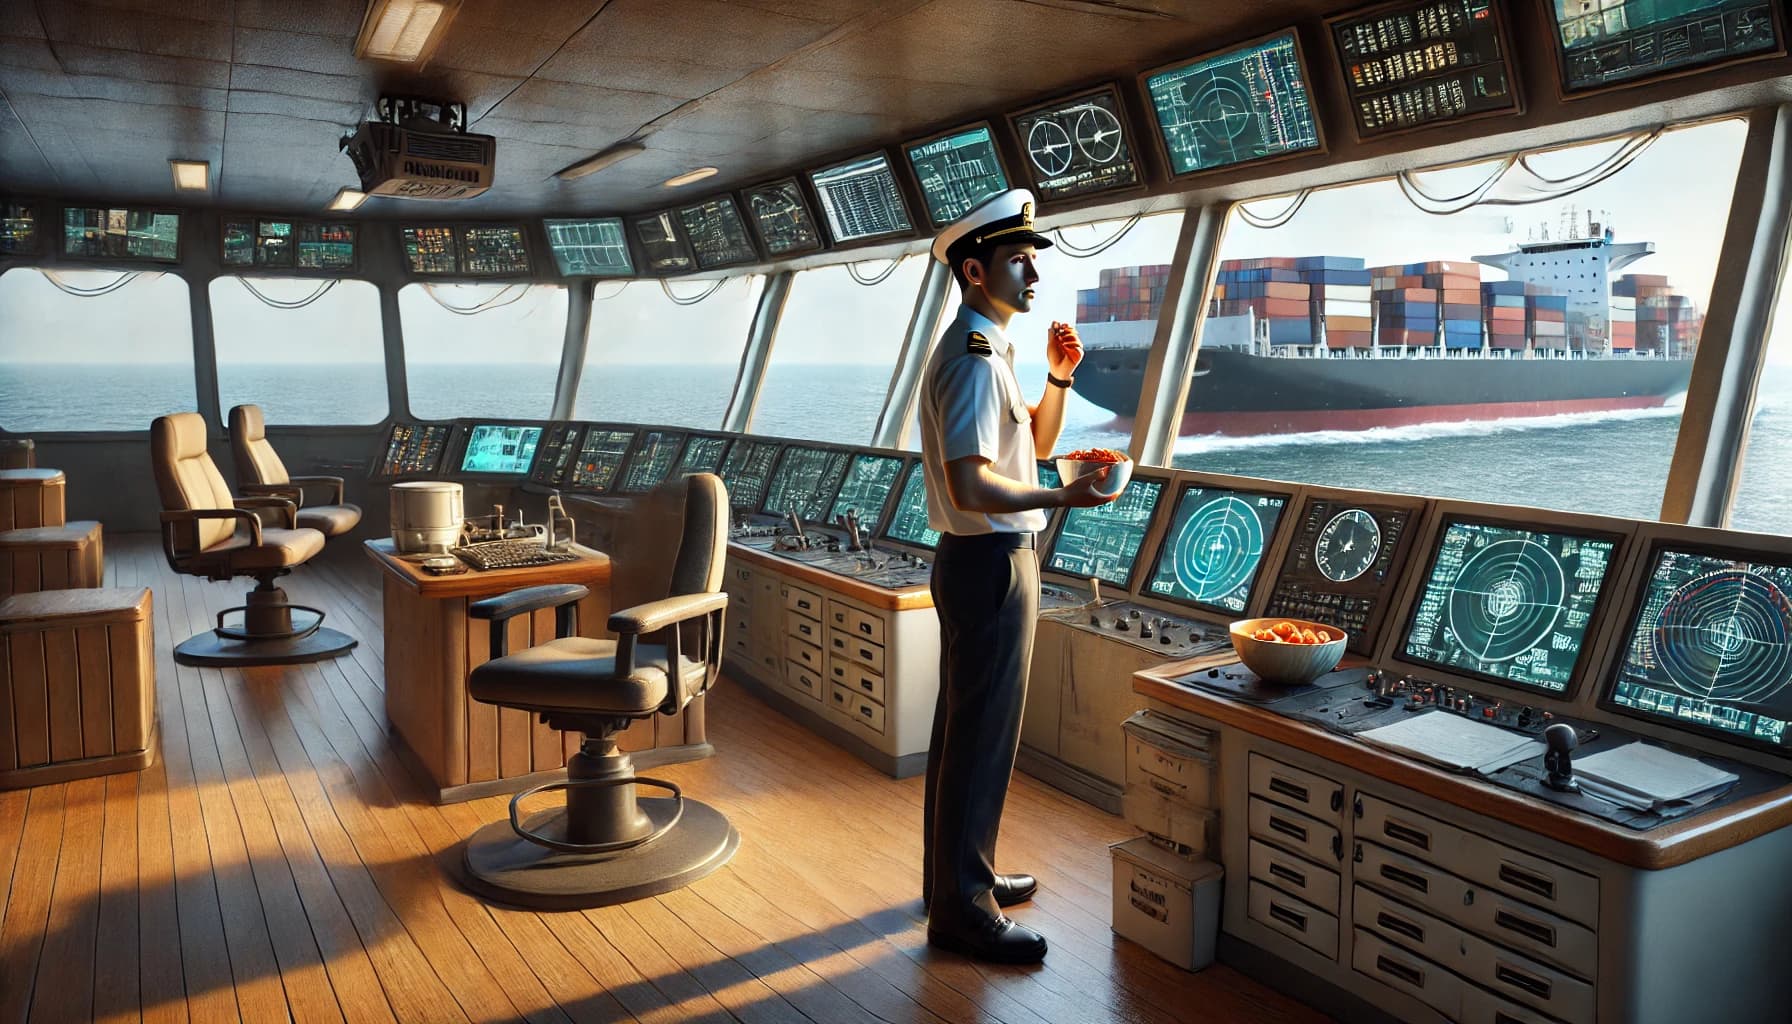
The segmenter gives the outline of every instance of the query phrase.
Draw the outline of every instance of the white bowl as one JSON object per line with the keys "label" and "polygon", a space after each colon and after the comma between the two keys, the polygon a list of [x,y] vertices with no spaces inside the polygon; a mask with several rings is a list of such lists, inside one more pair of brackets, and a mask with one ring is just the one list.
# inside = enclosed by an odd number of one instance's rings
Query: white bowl
{"label": "white bowl", "polygon": [[1076,460],[1059,457],[1055,461],[1062,482],[1066,485],[1083,476],[1098,472],[1103,469],[1112,469],[1107,478],[1097,489],[1098,493],[1109,496],[1118,495],[1129,482],[1133,469],[1133,460],[1126,459],[1118,463],[1096,462]]}
{"label": "white bowl", "polygon": [[[1334,670],[1345,651],[1349,636],[1337,627],[1311,621],[1282,617],[1239,620],[1231,624],[1229,631],[1232,643],[1242,663],[1263,680],[1286,685],[1305,685]],[[1250,637],[1252,632],[1286,621],[1302,629],[1325,630],[1335,638],[1329,642],[1313,645],[1257,640]]]}

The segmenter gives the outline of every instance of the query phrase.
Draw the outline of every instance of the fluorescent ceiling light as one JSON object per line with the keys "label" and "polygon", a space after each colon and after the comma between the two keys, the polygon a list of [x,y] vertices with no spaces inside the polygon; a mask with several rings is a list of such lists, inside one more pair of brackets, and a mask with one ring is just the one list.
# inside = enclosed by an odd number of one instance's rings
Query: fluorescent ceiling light
{"label": "fluorescent ceiling light", "polygon": [[209,163],[204,161],[169,160],[176,190],[204,192],[209,190]]}
{"label": "fluorescent ceiling light", "polygon": [[327,205],[327,209],[331,211],[351,211],[357,208],[366,200],[367,196],[364,192],[346,187],[340,190]]}
{"label": "fluorescent ceiling light", "polygon": [[667,180],[663,183],[664,187],[673,188],[680,187],[715,175],[719,172],[718,168],[711,166],[698,168]]}
{"label": "fluorescent ceiling light", "polygon": [[646,147],[640,141],[626,140],[617,143],[593,156],[558,171],[555,176],[563,180],[573,180],[578,179],[645,151]]}
{"label": "fluorescent ceiling light", "polygon": [[423,65],[439,43],[461,0],[371,0],[353,50],[356,57]]}

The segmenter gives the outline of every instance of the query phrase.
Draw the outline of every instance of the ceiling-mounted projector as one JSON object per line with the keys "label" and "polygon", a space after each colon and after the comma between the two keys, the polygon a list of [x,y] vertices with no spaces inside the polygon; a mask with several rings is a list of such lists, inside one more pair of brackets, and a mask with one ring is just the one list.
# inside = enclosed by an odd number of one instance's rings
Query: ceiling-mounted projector
{"label": "ceiling-mounted projector", "polygon": [[485,192],[493,184],[496,144],[494,136],[466,133],[464,105],[406,97],[381,97],[377,108],[380,120],[363,122],[339,143],[355,163],[363,192],[372,195],[417,199],[452,200],[473,198]]}

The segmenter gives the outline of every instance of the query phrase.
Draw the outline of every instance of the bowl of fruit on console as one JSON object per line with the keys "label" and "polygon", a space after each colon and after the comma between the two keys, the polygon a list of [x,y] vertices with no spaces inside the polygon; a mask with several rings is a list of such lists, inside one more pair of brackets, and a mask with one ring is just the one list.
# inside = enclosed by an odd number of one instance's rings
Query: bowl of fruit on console
{"label": "bowl of fruit on console", "polygon": [[1084,476],[1100,472],[1105,469],[1110,471],[1106,479],[1097,486],[1097,493],[1109,496],[1117,495],[1125,488],[1132,474],[1133,464],[1131,459],[1118,450],[1103,448],[1091,448],[1074,451],[1054,459],[1063,484],[1068,484]]}
{"label": "bowl of fruit on console", "polygon": [[1229,630],[1232,643],[1242,663],[1264,681],[1285,685],[1306,685],[1335,669],[1345,650],[1348,636],[1339,628],[1305,620],[1282,618],[1260,618],[1242,620],[1232,623]]}

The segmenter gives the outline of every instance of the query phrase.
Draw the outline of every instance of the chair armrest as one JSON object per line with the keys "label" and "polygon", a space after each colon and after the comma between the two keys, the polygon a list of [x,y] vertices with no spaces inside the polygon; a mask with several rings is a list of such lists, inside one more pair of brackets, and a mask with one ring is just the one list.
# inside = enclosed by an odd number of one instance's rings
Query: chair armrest
{"label": "chair armrest", "polygon": [[332,496],[329,504],[338,505],[343,504],[345,483],[343,478],[339,476],[321,475],[289,476],[289,483],[302,487],[310,485],[327,485],[332,488]]}
{"label": "chair armrest", "polygon": [[[233,503],[237,509],[270,509],[284,512],[284,528],[295,529],[297,505],[290,499],[269,496],[237,498]],[[259,535],[255,543],[260,544]]]}
{"label": "chair armrest", "polygon": [[[237,519],[248,523],[252,544],[259,546],[263,543],[260,520],[250,511],[243,509],[220,509],[165,510],[161,514],[161,522],[168,526],[178,523],[212,519]],[[164,531],[165,549],[171,560],[174,556],[172,545],[172,529]]]}
{"label": "chair armrest", "polygon": [[646,603],[613,613],[608,620],[608,629],[620,635],[629,634],[636,635],[654,633],[692,618],[723,610],[728,602],[728,593],[716,592],[674,596]]}
{"label": "chair armrest", "polygon": [[288,499],[299,507],[303,507],[303,489],[291,483],[285,484],[261,484],[245,483],[238,486],[238,491],[245,496],[257,497],[270,496]]}
{"label": "chair armrest", "polygon": [[577,633],[577,603],[589,595],[589,588],[576,584],[552,584],[519,589],[470,603],[467,608],[469,618],[492,621],[489,638],[490,659],[494,660],[506,656],[508,631],[503,624],[515,616],[549,608],[556,608],[556,636],[563,639]]}

